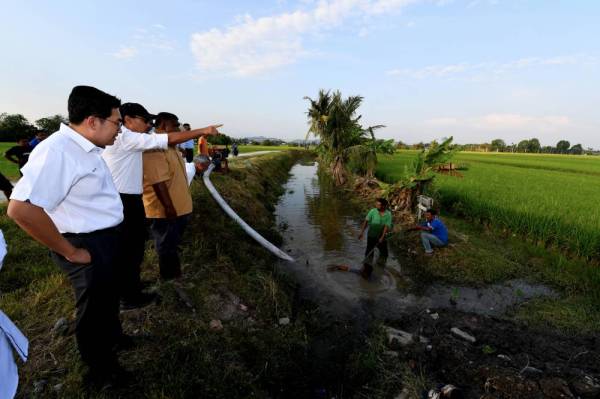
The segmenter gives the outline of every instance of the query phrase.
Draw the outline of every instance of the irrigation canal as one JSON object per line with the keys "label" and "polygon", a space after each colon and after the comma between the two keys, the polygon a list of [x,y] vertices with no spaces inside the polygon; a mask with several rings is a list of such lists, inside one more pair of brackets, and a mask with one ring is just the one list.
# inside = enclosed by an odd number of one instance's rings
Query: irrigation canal
{"label": "irrigation canal", "polygon": [[296,263],[280,262],[281,271],[291,273],[298,284],[300,296],[317,303],[322,310],[336,317],[392,319],[431,308],[440,309],[448,308],[485,315],[502,315],[508,308],[539,295],[553,295],[551,290],[541,285],[533,285],[521,280],[513,280],[500,284],[478,288],[440,285],[420,286],[412,280],[410,270],[419,265],[410,265],[408,258],[391,250],[389,259],[383,266],[375,254],[374,271],[368,280],[353,272],[327,271],[331,266],[346,265],[360,271],[367,239],[359,241],[357,237],[360,231],[361,213],[349,200],[349,193],[334,189],[327,176],[319,174],[317,162],[299,162],[290,170],[291,176],[276,207],[277,224],[284,239],[283,249],[296,259]]}

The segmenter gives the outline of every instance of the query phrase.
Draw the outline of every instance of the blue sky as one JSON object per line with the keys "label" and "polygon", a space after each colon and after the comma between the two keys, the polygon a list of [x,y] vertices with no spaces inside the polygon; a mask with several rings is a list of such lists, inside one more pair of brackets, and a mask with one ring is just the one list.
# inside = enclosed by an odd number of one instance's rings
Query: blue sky
{"label": "blue sky", "polygon": [[593,0],[365,0],[155,1],[4,1],[0,43],[4,56],[0,65],[0,112],[22,113],[31,120],[54,113],[66,114],[66,99],[73,85],[88,83],[120,97],[124,101],[142,102],[151,112],[170,111],[197,127],[217,122],[225,124],[223,131],[235,137],[262,135],[292,139],[304,137],[307,128],[305,96],[316,96],[319,89],[340,89],[344,95],[359,94],[366,98],[361,108],[364,124],[385,124],[379,136],[412,143],[453,135],[458,143],[483,142],[500,137],[509,143],[536,136],[544,144],[555,144],[560,138],[600,149],[600,24],[600,2]]}

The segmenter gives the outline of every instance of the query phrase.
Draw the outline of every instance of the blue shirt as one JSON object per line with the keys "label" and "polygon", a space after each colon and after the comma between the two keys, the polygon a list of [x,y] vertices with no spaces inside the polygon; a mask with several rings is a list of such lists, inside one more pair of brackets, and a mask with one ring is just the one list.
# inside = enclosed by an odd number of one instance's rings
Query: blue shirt
{"label": "blue shirt", "polygon": [[448,232],[446,227],[440,219],[436,218],[431,221],[432,222],[428,222],[427,221],[426,226],[431,228],[433,230],[430,232],[444,243],[444,245],[447,245],[448,241]]}
{"label": "blue shirt", "polygon": [[40,143],[41,141],[36,137],[37,138],[33,138],[29,143],[29,145],[31,148],[32,149]]}

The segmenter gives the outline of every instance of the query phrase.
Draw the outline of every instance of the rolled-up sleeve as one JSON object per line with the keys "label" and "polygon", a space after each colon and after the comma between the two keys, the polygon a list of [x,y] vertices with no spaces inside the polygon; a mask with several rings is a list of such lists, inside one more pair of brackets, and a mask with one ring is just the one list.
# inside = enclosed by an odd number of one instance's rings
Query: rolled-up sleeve
{"label": "rolled-up sleeve", "polygon": [[48,148],[40,148],[32,153],[27,164],[21,170],[23,175],[14,188],[10,198],[19,201],[27,201],[34,205],[38,206],[49,212],[53,211],[65,198],[77,178],[76,165],[70,165],[61,152]]}
{"label": "rolled-up sleeve", "polygon": [[121,149],[128,151],[139,151],[139,152],[156,149],[167,149],[168,145],[168,134],[153,134],[137,133],[124,130],[119,137]]}

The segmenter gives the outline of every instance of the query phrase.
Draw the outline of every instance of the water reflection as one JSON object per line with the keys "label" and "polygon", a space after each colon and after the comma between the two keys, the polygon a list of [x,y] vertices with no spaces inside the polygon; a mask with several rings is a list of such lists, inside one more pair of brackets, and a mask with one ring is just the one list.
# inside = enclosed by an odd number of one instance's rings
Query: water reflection
{"label": "water reflection", "polygon": [[[373,273],[369,279],[362,278],[359,273],[366,243],[357,239],[360,230],[361,214],[351,203],[343,190],[335,189],[327,175],[320,175],[317,163],[296,164],[291,171],[291,177],[286,186],[286,193],[281,197],[276,209],[277,221],[284,239],[284,248],[296,259],[296,263],[282,263],[280,268],[293,274],[300,285],[302,294],[319,303],[321,307],[338,315],[356,316],[357,310],[382,318],[399,316],[404,313],[431,307],[454,307],[458,309],[488,314],[498,314],[514,304],[538,295],[548,295],[552,292],[543,286],[535,286],[519,281],[477,289],[473,288],[436,285],[420,290],[418,295],[409,289],[415,285],[400,264],[408,260],[400,258],[391,250],[384,268],[378,263],[376,254]],[[327,271],[341,265],[353,270],[353,272]]]}

